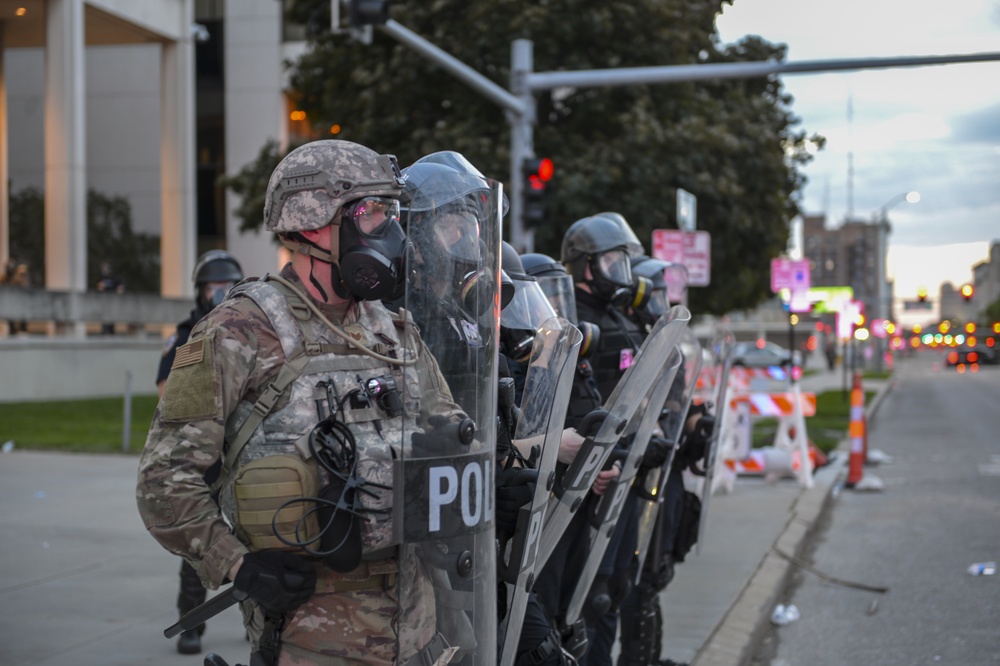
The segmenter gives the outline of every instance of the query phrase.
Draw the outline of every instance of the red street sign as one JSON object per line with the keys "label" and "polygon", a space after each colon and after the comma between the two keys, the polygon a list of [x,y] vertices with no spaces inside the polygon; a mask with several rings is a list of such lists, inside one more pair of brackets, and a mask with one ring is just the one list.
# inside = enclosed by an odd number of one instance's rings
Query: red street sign
{"label": "red street sign", "polygon": [[678,230],[654,229],[652,233],[652,257],[683,265],[688,269],[688,286],[706,286],[710,285],[711,261],[711,234],[706,231],[687,232]]}

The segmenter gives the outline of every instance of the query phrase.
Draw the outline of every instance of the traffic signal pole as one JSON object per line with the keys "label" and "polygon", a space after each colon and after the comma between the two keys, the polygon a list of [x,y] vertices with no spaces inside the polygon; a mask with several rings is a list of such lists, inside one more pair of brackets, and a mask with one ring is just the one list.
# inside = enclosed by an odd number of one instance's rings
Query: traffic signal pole
{"label": "traffic signal pole", "polygon": [[524,176],[522,168],[525,159],[534,157],[533,128],[536,122],[534,93],[558,87],[605,87],[639,84],[764,77],[781,74],[797,74],[1000,61],[1000,52],[930,56],[913,56],[805,61],[793,63],[775,61],[686,65],[543,72],[533,72],[533,41],[519,38],[512,43],[510,92],[391,18],[377,28],[438,65],[505,110],[511,127],[509,180],[505,185],[509,198],[510,243],[521,252],[534,252],[534,232],[523,223]]}

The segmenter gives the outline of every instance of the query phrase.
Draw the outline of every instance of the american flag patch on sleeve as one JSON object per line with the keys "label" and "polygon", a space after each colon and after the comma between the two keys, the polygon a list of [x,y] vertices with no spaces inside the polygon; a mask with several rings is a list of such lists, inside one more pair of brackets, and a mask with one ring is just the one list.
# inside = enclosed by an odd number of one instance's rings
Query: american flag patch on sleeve
{"label": "american flag patch on sleeve", "polygon": [[176,354],[171,369],[174,369],[200,363],[203,359],[204,355],[204,340],[200,339],[186,344],[177,349]]}

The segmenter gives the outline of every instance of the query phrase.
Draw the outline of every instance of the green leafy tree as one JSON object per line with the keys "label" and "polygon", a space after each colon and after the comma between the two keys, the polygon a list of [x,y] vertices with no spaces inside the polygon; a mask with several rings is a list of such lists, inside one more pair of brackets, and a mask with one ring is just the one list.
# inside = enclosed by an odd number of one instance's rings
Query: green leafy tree
{"label": "green leafy tree", "polygon": [[9,198],[9,253],[11,258],[27,265],[30,283],[33,286],[44,286],[44,211],[44,194],[36,188],[28,187],[11,194]]}
{"label": "green leafy tree", "polygon": [[[806,132],[799,130],[779,78],[766,78],[598,88],[560,89],[537,94],[536,154],[553,158],[557,172],[550,186],[549,222],[536,233],[536,249],[559,257],[562,234],[576,220],[604,210],[622,212],[648,248],[654,228],[676,228],[676,187],[684,188],[698,197],[698,227],[712,233],[712,286],[690,291],[693,312],[720,314],[735,309],[750,309],[769,296],[769,261],[786,249],[790,220],[799,212],[794,197],[805,181],[797,168],[809,161]],[[571,0],[402,0],[391,5],[393,18],[505,88],[509,82],[511,41],[520,37],[533,40],[535,71],[572,70],[784,59],[785,47],[753,37],[723,48],[713,24],[725,1],[653,0],[610,1],[583,11]],[[509,127],[503,110],[433,64],[376,30],[373,43],[367,46],[330,32],[329,0],[298,0],[290,7],[289,18],[306,26],[311,48],[291,65],[290,80],[301,107],[320,136],[335,122],[343,128],[339,136],[397,156],[403,166],[430,152],[448,149],[461,152],[488,175],[503,180],[509,172]],[[260,226],[259,205],[251,217],[243,216],[245,228]]]}
{"label": "green leafy tree", "polygon": [[131,208],[126,197],[105,195],[89,189],[87,199],[87,278],[89,287],[93,288],[99,280],[101,265],[107,263],[129,292],[160,293],[160,238],[154,235],[135,232],[132,227]]}
{"label": "green leafy tree", "polygon": [[[132,229],[131,208],[126,198],[105,195],[90,189],[87,198],[87,285],[92,289],[97,282],[102,263],[108,263],[129,291],[147,293],[159,293],[160,249],[158,236],[136,232]],[[45,285],[44,225],[44,194],[36,188],[28,187],[10,195],[9,231],[11,256],[28,264],[32,286]]]}

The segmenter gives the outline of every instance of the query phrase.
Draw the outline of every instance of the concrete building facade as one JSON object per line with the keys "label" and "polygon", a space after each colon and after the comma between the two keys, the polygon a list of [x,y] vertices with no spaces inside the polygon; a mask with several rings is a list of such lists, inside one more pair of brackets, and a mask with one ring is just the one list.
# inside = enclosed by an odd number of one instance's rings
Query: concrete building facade
{"label": "concrete building facade", "polygon": [[802,217],[802,237],[804,256],[810,260],[811,286],[850,286],[853,290],[855,299],[864,303],[866,317],[874,316],[879,312],[878,303],[881,295],[887,317],[892,318],[893,284],[879,270],[885,265],[880,256],[884,249],[878,224],[858,219],[845,220],[839,227],[828,229],[826,215],[811,215]]}
{"label": "concrete building facade", "polygon": [[210,248],[221,247],[235,254],[249,275],[275,270],[281,259],[269,233],[241,233],[233,212],[239,199],[217,187],[218,176],[234,173],[253,160],[268,139],[287,146],[289,130],[283,60],[296,58],[306,44],[283,38],[290,32],[282,22],[284,3],[271,0],[43,0],[32,2],[0,0],[0,211],[0,261],[9,256],[7,201],[9,194],[31,186],[45,193],[45,288],[83,293],[94,285],[86,285],[86,191],[90,189],[129,201],[135,231],[161,237],[161,295],[172,298],[193,296],[190,278],[197,255]]}

